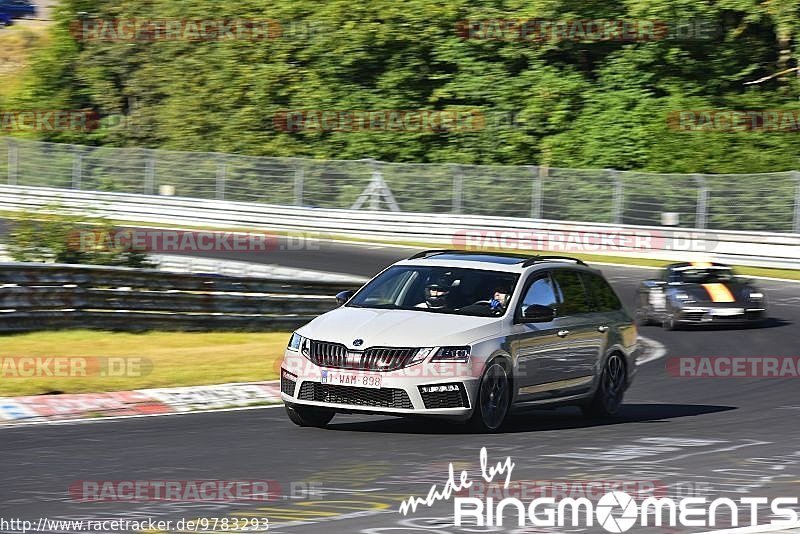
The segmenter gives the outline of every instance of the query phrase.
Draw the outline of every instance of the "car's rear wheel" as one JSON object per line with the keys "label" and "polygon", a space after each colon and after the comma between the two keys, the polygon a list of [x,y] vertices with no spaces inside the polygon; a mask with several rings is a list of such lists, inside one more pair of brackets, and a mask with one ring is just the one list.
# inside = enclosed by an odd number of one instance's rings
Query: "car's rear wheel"
{"label": "car's rear wheel", "polygon": [[302,406],[293,406],[285,405],[286,411],[289,418],[292,422],[299,426],[310,427],[325,427],[331,421],[335,414],[334,410],[329,410],[321,408]]}
{"label": "car's rear wheel", "polygon": [[581,407],[584,414],[593,417],[614,417],[622,404],[627,382],[626,366],[622,357],[616,353],[609,356],[606,362],[600,377],[600,382],[595,393],[590,402]]}
{"label": "car's rear wheel", "polygon": [[505,420],[508,413],[511,401],[511,382],[508,370],[501,360],[497,359],[489,363],[482,376],[476,396],[474,410],[469,424],[475,431],[484,432],[494,432],[500,429]]}

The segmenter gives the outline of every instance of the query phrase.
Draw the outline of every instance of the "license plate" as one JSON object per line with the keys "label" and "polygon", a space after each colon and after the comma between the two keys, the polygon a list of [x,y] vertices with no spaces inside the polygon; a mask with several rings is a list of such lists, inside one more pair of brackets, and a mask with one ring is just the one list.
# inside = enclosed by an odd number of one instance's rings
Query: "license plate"
{"label": "license plate", "polygon": [[377,389],[381,388],[382,380],[382,376],[377,374],[350,373],[346,372],[341,372],[321,371],[321,383],[335,385],[339,385],[363,387]]}
{"label": "license plate", "polygon": [[744,313],[744,309],[734,308],[723,308],[719,309],[714,309],[710,310],[710,314],[714,316],[733,316],[740,315]]}

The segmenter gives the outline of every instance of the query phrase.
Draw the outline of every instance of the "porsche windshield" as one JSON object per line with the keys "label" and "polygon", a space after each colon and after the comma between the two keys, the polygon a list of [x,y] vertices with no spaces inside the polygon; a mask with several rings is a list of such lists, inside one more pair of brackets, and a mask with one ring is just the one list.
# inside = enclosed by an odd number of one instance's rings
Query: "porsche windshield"
{"label": "porsche windshield", "polygon": [[347,307],[358,307],[384,309],[401,309],[478,316],[499,316],[504,314],[519,276],[512,273],[484,270],[435,266],[393,266],[371,281],[348,302]]}
{"label": "porsche windshield", "polygon": [[730,268],[696,268],[679,271],[680,281],[687,283],[714,283],[727,282],[733,280],[734,274]]}

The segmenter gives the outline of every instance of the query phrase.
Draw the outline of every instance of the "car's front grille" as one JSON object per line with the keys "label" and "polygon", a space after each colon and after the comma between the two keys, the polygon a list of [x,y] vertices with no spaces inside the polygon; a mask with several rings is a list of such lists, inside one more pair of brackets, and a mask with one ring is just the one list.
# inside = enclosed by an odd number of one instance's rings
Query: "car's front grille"
{"label": "car's front grille", "polygon": [[309,343],[309,357],[316,365],[332,367],[341,367],[346,363],[347,351],[345,346],[337,343],[333,343],[311,340]]}
{"label": "car's front grille", "polygon": [[420,394],[426,409],[469,407],[468,397],[464,388],[463,384],[447,384],[439,386],[419,386]]}
{"label": "car's front grille", "polygon": [[368,348],[363,351],[350,351],[342,344],[310,340],[309,345],[309,357],[317,366],[348,369],[375,371],[392,371],[405,367],[414,355],[417,349],[411,348],[376,347]]}
{"label": "car's front grille", "polygon": [[700,321],[707,316],[707,312],[701,311],[695,311],[693,312],[684,312],[683,315],[684,319],[691,321]]}
{"label": "car's front grille", "polygon": [[306,381],[302,383],[298,398],[302,400],[359,406],[370,407],[400,408],[411,409],[413,406],[406,392],[402,389],[384,388],[379,389],[333,385]]}

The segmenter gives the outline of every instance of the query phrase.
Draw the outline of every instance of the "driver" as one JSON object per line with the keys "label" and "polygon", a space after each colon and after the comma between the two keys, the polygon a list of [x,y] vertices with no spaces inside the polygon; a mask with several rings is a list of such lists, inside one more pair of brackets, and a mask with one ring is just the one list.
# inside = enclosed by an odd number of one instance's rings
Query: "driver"
{"label": "driver", "polygon": [[448,299],[453,288],[457,283],[454,276],[449,272],[441,275],[428,283],[425,288],[425,300],[416,306],[434,309],[443,309],[447,307],[448,303]]}
{"label": "driver", "polygon": [[510,296],[507,289],[498,287],[495,290],[492,298],[489,302],[490,309],[494,312],[500,314],[505,311]]}

